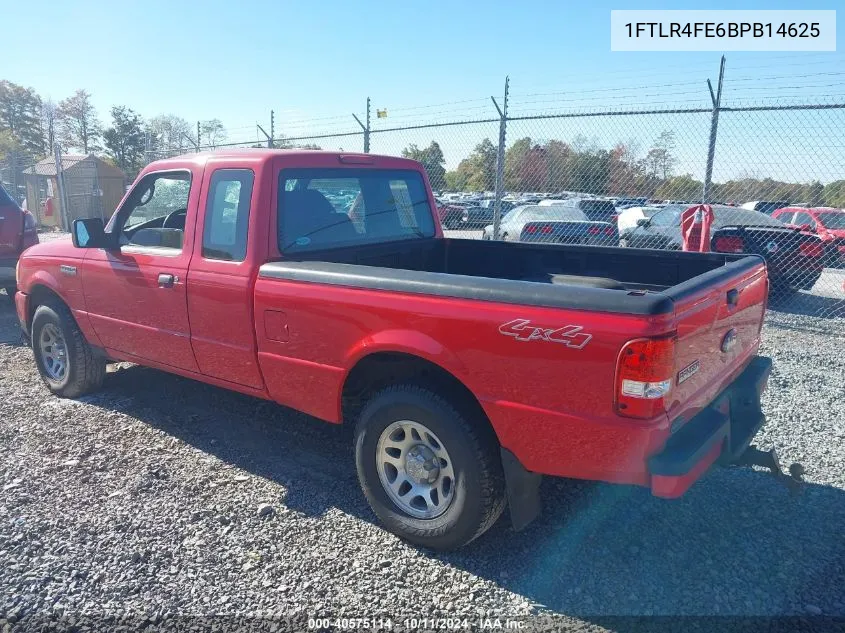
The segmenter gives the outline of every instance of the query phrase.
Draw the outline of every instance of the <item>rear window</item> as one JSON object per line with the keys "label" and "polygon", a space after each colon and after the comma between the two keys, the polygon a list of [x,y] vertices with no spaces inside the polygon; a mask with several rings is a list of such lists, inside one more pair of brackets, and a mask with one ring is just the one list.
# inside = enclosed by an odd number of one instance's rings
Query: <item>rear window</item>
{"label": "rear window", "polygon": [[3,187],[0,183],[0,206],[18,206],[8,193]]}
{"label": "rear window", "polygon": [[435,229],[426,189],[420,172],[411,170],[345,169],[283,169],[279,177],[279,220],[278,231],[280,252],[291,253],[359,244],[373,243],[434,236]]}
{"label": "rear window", "polygon": [[579,207],[590,221],[610,222],[617,216],[614,204],[610,201],[604,200],[583,200],[579,202]]}

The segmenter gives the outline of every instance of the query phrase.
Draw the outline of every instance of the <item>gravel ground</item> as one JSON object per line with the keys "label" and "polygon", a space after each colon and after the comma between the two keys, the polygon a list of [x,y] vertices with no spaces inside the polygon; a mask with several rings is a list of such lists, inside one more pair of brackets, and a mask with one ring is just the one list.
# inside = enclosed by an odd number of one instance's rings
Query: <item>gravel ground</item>
{"label": "gravel ground", "polygon": [[6,296],[0,296],[0,511],[0,617],[22,625],[47,616],[260,614],[361,617],[373,614],[470,617],[542,614],[553,618],[555,628],[573,630],[622,629],[614,615],[845,615],[845,416],[843,408],[845,324],[786,313],[771,312],[765,327],[765,350],[776,363],[763,406],[770,417],[758,444],[778,447],[783,462],[802,461],[810,484],[795,499],[767,473],[745,469],[723,469],[712,472],[679,501],[654,500],[644,489],[546,480],[544,515],[524,532],[515,534],[504,519],[479,540],[457,553],[437,554],[410,546],[378,527],[359,490],[352,461],[350,433],[265,402],[145,368],[121,364],[108,373],[102,392],[75,402],[52,397],[38,379],[29,349],[19,345],[14,312]]}

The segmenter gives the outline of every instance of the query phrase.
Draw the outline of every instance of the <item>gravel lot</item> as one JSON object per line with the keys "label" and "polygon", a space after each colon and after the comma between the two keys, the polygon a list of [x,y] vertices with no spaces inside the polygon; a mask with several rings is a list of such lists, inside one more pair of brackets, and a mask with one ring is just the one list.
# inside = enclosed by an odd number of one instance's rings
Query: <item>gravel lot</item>
{"label": "gravel lot", "polygon": [[0,515],[0,617],[24,627],[39,617],[143,615],[270,614],[361,617],[369,615],[456,616],[546,614],[560,630],[619,629],[612,615],[845,615],[845,401],[845,323],[772,311],[765,327],[765,353],[774,357],[775,368],[764,403],[770,418],[758,444],[780,448],[782,463],[803,462],[810,485],[795,499],[768,474],[746,469],[715,470],[679,501],[657,501],[642,489],[546,480],[544,516],[522,533],[514,533],[504,519],[478,541],[458,553],[437,554],[408,546],[376,525],[355,479],[349,430],[324,424],[271,404],[144,368],[124,364],[109,372],[102,393],[75,402],[51,397],[37,376],[29,349],[20,345],[13,308],[5,295],[0,300]]}

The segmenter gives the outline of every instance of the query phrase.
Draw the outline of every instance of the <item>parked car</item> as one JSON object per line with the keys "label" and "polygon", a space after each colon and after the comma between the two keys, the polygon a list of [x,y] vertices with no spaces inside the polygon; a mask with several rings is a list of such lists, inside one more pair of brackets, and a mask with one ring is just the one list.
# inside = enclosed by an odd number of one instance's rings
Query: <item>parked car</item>
{"label": "parked car", "polygon": [[442,226],[447,229],[455,229],[459,227],[463,216],[464,209],[464,205],[453,203],[455,202],[447,202],[437,206],[438,217]]}
{"label": "parked car", "polygon": [[618,198],[614,201],[614,205],[617,210],[623,210],[632,207],[639,207],[643,206],[647,204],[647,198],[643,197],[629,197],[625,198]]}
{"label": "parked car", "polygon": [[577,209],[583,212],[589,221],[598,222],[616,223],[618,219],[618,214],[614,205],[611,201],[607,200],[582,197],[574,197],[562,201],[559,206],[566,208]]}
{"label": "parked car", "polygon": [[[558,205],[542,206],[538,205],[522,206],[504,218],[500,228],[501,239],[511,241],[556,243],[561,244],[586,244],[616,246],[619,241],[615,224],[604,222],[591,222],[579,208]],[[493,239],[493,226],[488,224],[481,239]]]}
{"label": "parked car", "polygon": [[769,215],[770,215],[776,210],[788,206],[788,201],[750,201],[741,205],[741,208],[760,212]]}
{"label": "parked car", "polygon": [[824,242],[826,265],[836,267],[845,267],[845,210],[828,207],[800,208],[787,207],[776,211],[771,216],[785,223],[817,235]]}
{"label": "parked car", "polygon": [[[810,289],[818,281],[824,266],[823,247],[820,238],[788,227],[773,217],[757,211],[712,204],[714,219],[711,229],[711,250],[718,252],[747,253],[760,255],[766,260],[772,291],[782,297],[800,290]],[[648,219],[638,221],[637,229],[626,234],[626,244],[631,247],[681,250],[683,242],[680,225],[681,213],[688,207],[684,205],[669,205]]]}
{"label": "parked car", "polygon": [[665,205],[659,206],[640,206],[628,207],[621,211],[618,216],[617,225],[620,241],[620,246],[627,246],[627,234],[637,228],[639,220],[651,218],[655,214],[662,209]]}
{"label": "parked car", "polygon": [[[36,366],[48,390],[61,397],[77,397],[102,387],[107,361],[129,361],[286,405],[328,422],[355,424],[354,452],[359,482],[374,512],[390,530],[415,543],[442,550],[463,545],[488,530],[507,506],[516,529],[524,527],[539,512],[542,474],[645,486],[657,497],[679,497],[714,464],[761,463],[747,446],[765,420],[760,403],[772,362],[757,355],[766,297],[766,268],[759,258],[727,253],[643,253],[636,250],[443,238],[422,164],[408,159],[318,151],[257,150],[196,154],[153,162],[145,168],[106,226],[100,218],[75,220],[71,239],[31,246],[20,258],[16,312],[25,336],[30,336]],[[348,213],[332,204],[325,194],[339,187],[358,193]]]}
{"label": "parked car", "polygon": [[37,230],[37,224],[33,215],[28,211],[23,210],[0,183],[0,287],[5,290],[10,299],[14,297],[16,290],[16,269],[19,258],[22,252],[29,247],[39,242]]}

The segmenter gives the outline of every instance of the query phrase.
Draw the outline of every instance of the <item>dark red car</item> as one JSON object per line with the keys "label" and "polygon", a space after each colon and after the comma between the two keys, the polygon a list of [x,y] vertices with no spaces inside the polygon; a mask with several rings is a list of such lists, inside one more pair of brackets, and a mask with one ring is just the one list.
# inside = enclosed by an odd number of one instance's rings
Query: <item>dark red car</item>
{"label": "dark red car", "polygon": [[845,210],[828,207],[803,208],[799,207],[786,207],[775,211],[772,216],[782,222],[802,229],[818,236],[824,242],[826,263],[831,266],[845,267]]}
{"label": "dark red car", "polygon": [[23,210],[0,184],[0,288],[4,288],[10,298],[14,297],[16,285],[16,266],[21,253],[28,247],[38,243],[37,226],[35,219],[28,211]]}

